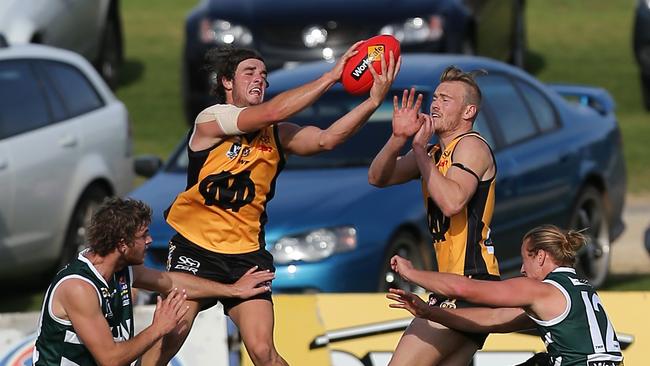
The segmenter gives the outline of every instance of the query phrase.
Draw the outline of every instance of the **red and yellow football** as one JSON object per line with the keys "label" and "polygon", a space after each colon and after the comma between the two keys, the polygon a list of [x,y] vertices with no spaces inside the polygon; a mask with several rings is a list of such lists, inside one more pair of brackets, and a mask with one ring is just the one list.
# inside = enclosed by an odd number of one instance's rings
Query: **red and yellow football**
{"label": "red and yellow football", "polygon": [[381,58],[383,54],[388,66],[390,51],[393,51],[395,63],[400,54],[400,43],[396,38],[390,35],[379,35],[366,40],[357,47],[358,53],[347,60],[342,73],[341,82],[345,90],[349,93],[354,95],[358,95],[366,93],[371,89],[374,79],[368,67],[373,67],[381,75]]}

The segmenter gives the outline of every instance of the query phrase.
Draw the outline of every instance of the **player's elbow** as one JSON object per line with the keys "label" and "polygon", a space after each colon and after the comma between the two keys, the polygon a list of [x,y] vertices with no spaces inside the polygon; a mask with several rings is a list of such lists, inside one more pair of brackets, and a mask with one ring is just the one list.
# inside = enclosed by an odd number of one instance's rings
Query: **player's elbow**
{"label": "player's elbow", "polygon": [[371,170],[369,170],[368,173],[368,183],[373,186],[380,188],[383,188],[387,186],[387,180],[380,177]]}
{"label": "player's elbow", "polygon": [[461,212],[464,206],[459,204],[455,204],[450,202],[446,202],[444,203],[439,205],[439,207],[444,216],[449,217],[451,217]]}

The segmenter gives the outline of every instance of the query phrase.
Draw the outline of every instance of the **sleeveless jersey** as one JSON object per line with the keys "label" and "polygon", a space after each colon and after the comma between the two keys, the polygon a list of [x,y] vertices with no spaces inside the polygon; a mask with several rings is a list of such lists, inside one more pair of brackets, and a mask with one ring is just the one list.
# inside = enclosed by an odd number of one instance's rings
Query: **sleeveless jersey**
{"label": "sleeveless jersey", "polygon": [[[496,161],[492,153],[492,158],[495,165],[495,175],[491,179],[484,181],[479,180],[476,190],[466,206],[458,213],[450,217],[446,217],[430,196],[424,180],[422,180],[422,187],[427,215],[429,229],[432,236],[438,264],[438,271],[482,278],[498,277],[500,275],[498,265],[490,235],[490,225],[493,213],[495,198]],[[477,132],[468,132],[457,137],[442,151],[439,144],[432,146],[429,153],[434,164],[442,175],[446,176],[448,169],[453,165],[474,174],[459,163],[453,163],[453,153],[459,141],[466,136],[476,136],[485,142],[489,146]]]}
{"label": "sleeveless jersey", "polygon": [[538,320],[528,315],[537,325],[538,330],[545,344],[553,366],[615,366],[622,365],[623,359],[620,346],[613,327],[595,290],[587,281],[579,278],[573,268],[559,267],[549,274],[544,281],[557,287],[564,295],[567,301],[567,307],[563,314],[554,319],[547,321]]}
{"label": "sleeveless jersey", "polygon": [[69,279],[79,279],[90,283],[95,289],[103,313],[110,328],[115,341],[124,341],[132,338],[134,334],[132,301],[131,296],[131,268],[127,267],[113,275],[112,280],[107,283],[88,259],[83,255],[86,251],[80,253],[77,259],[66,266],[58,272],[46,293],[39,321],[36,341],[33,353],[33,361],[35,366],[51,366],[96,365],[94,358],[77,335],[71,322],[57,317],[52,313],[52,295],[62,282]]}
{"label": "sleeveless jersey", "polygon": [[265,247],[264,228],[267,221],[266,206],[274,195],[276,179],[285,162],[279,139],[277,126],[273,125],[253,133],[245,135],[229,136],[211,148],[196,152],[191,151],[188,144],[189,161],[187,186],[185,191],[179,194],[167,212],[166,218],[168,223],[181,235],[193,243],[210,251],[226,254],[239,254],[252,252]]}

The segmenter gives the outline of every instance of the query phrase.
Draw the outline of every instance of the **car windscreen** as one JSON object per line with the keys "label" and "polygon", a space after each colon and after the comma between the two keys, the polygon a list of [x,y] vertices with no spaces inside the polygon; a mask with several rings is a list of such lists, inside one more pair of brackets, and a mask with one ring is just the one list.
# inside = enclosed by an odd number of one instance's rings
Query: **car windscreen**
{"label": "car windscreen", "polygon": [[[393,93],[388,93],[388,97],[372,115],[364,126],[345,142],[332,150],[309,156],[303,156],[291,155],[287,160],[286,169],[296,169],[335,168],[355,166],[365,166],[369,165],[388,139],[392,131],[391,123],[393,110],[392,99]],[[310,125],[325,129],[365,100],[366,96],[352,96],[343,92],[330,92],[323,96],[315,103],[288,120],[299,125]],[[170,161],[169,170],[185,170],[187,166],[187,155],[183,143],[180,152],[178,149]],[[410,147],[410,143],[406,143],[402,153],[406,153]]]}

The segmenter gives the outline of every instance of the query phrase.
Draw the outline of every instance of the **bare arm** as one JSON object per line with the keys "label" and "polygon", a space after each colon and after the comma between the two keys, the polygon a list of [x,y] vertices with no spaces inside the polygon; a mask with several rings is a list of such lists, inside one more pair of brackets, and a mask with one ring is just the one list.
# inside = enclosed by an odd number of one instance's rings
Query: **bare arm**
{"label": "bare arm", "polygon": [[[256,131],[281,121],[285,120],[316,101],[321,96],[340,79],[345,62],[351,57],[357,53],[356,48],[362,41],[351,46],[343,55],[332,69],[313,81],[293,89],[284,92],[276,96],[267,102],[245,108],[240,112],[236,122],[237,129],[245,133]],[[192,144],[193,148],[197,149],[212,145],[227,135],[216,120],[195,124],[195,133]]]}
{"label": "bare arm", "polygon": [[391,50],[387,66],[383,54],[381,58],[381,74],[377,73],[373,67],[368,68],[373,77],[373,85],[370,91],[370,97],[324,130],[314,126],[308,126],[300,127],[294,124],[284,123],[280,125],[280,137],[282,145],[288,153],[300,155],[310,155],[332,149],[344,142],[361,128],[373,113],[382,103],[400,67],[401,58],[396,64]]}
{"label": "bare arm", "polygon": [[164,335],[174,330],[187,310],[184,294],[174,291],[164,300],[158,298],[152,324],[134,337],[125,341],[115,342],[108,324],[100,308],[99,300],[95,289],[87,282],[75,279],[70,279],[63,282],[53,296],[53,303],[59,310],[58,316],[64,319],[69,319],[77,335],[93,356],[99,365],[128,365],[140,356]]}
{"label": "bare arm", "polygon": [[176,272],[163,272],[155,270],[154,270],[141,265],[132,267],[134,280],[133,286],[137,288],[142,288],[163,294],[167,294],[176,288],[185,290],[189,299],[212,297],[229,297],[246,298],[270,291],[270,286],[264,284],[274,279],[274,273],[267,271],[255,271],[258,267],[254,267],[247,271],[238,281],[233,284],[224,284],[188,274]]}
{"label": "bare arm", "polygon": [[388,305],[389,307],[404,309],[410,312],[417,317],[431,320],[451,328],[467,332],[504,333],[533,328],[534,323],[525,313],[521,308],[495,308],[479,307],[456,309],[441,308],[436,306],[430,306],[426,303],[418,296],[412,293],[399,289],[390,289],[390,293],[385,296],[396,302]]}
{"label": "bare arm", "polygon": [[402,95],[401,106],[398,106],[398,99],[395,95],[393,99],[393,110],[392,127],[393,131],[388,141],[373,160],[368,172],[368,179],[370,184],[375,186],[382,187],[403,183],[416,178],[419,174],[414,156],[411,151],[403,157],[399,156],[399,152],[406,143],[409,137],[413,136],[419,129],[422,123],[422,119],[418,117],[423,97],[420,93],[415,101],[415,90],[413,87],[410,91],[404,90]]}
{"label": "bare arm", "polygon": [[476,174],[476,176],[465,170],[453,165],[448,170],[446,176],[442,175],[436,167],[432,164],[427,152],[427,146],[433,133],[433,121],[427,116],[420,131],[414,136],[413,149],[417,165],[431,198],[441,210],[445,216],[449,217],[459,212],[465,207],[477,188],[478,184],[488,173],[491,177],[494,173],[494,164],[488,147],[483,141],[476,137],[469,136],[462,139],[454,150],[453,163],[459,163]]}

